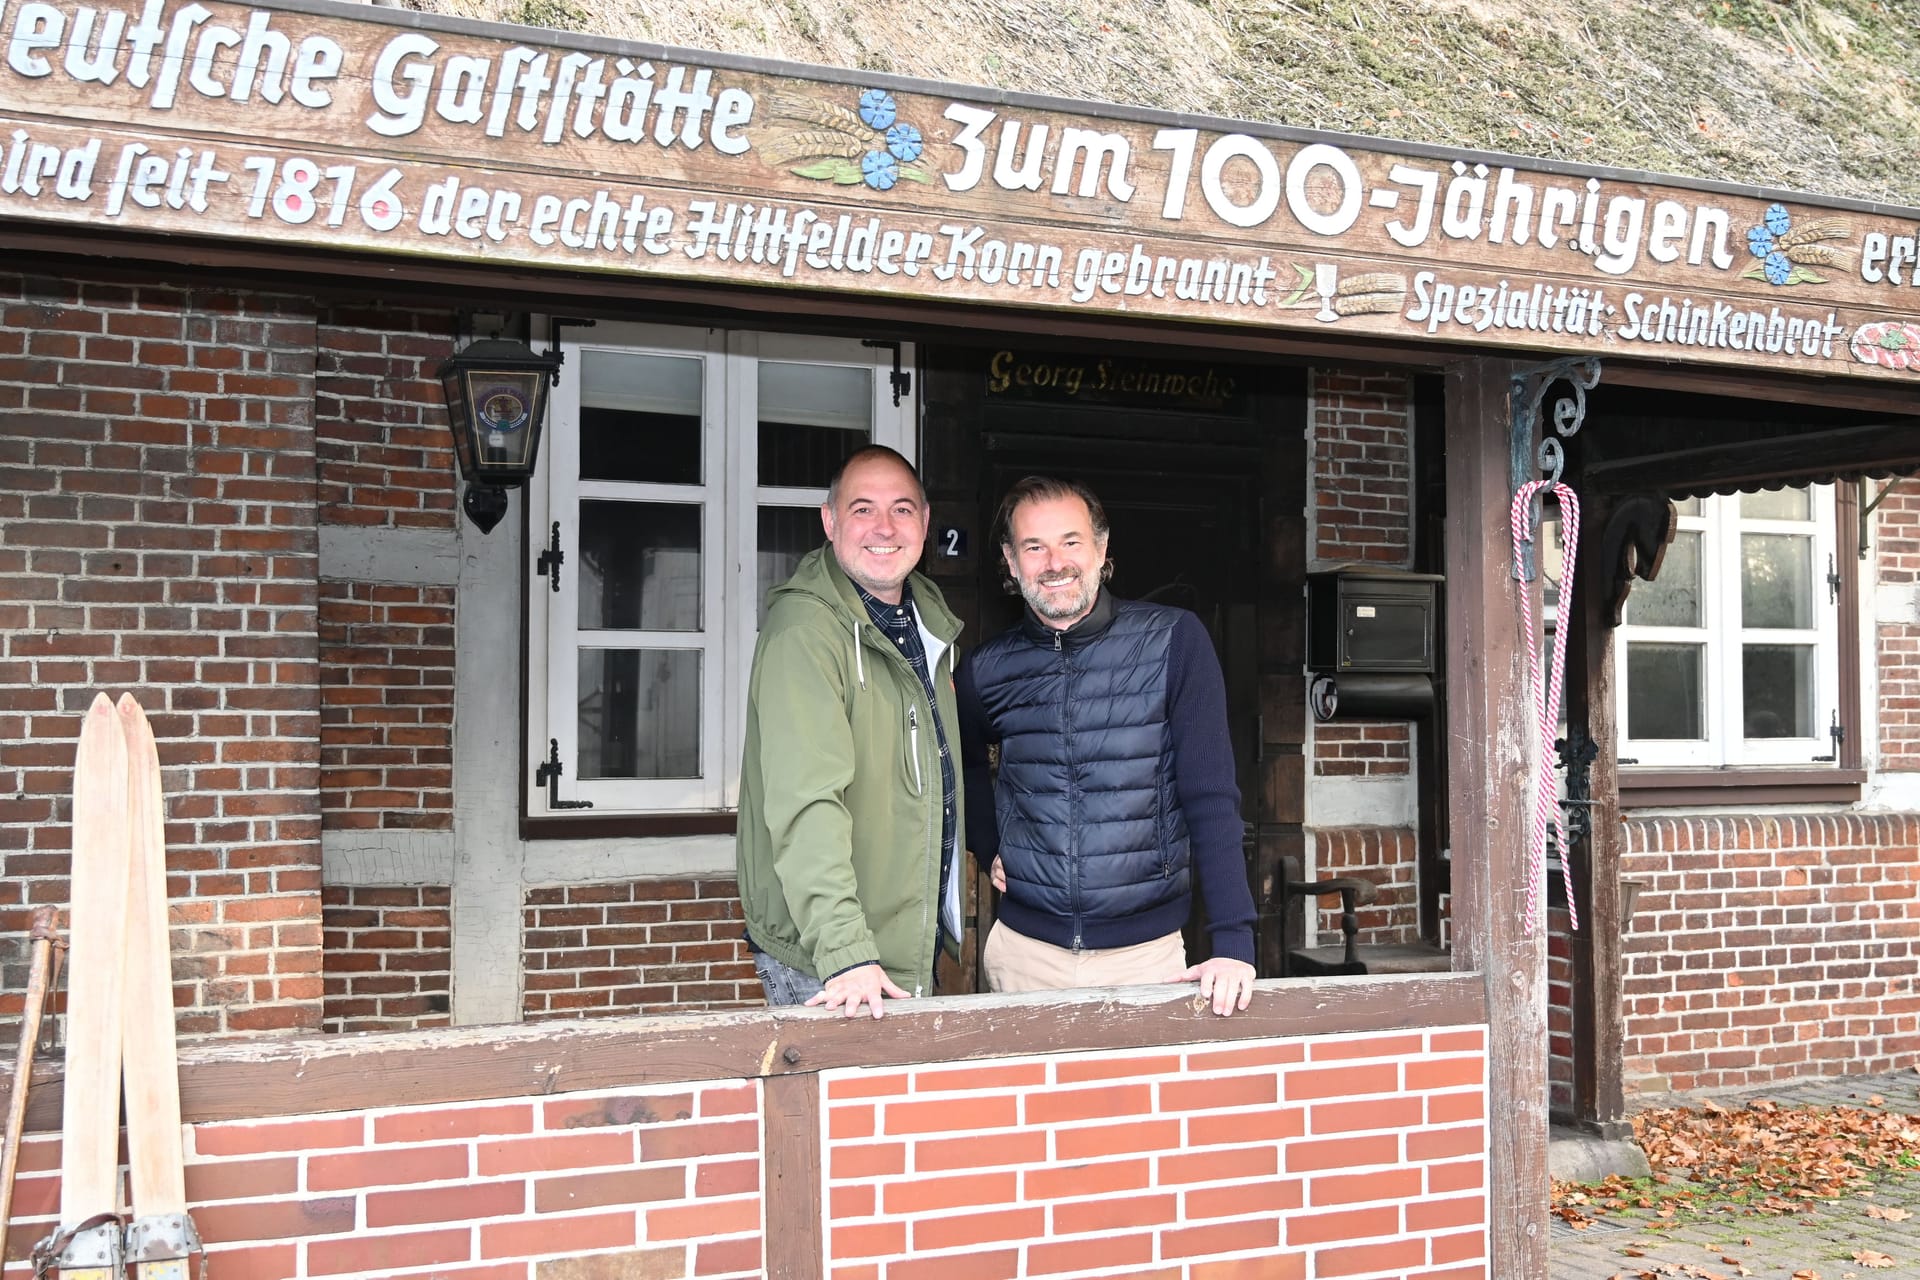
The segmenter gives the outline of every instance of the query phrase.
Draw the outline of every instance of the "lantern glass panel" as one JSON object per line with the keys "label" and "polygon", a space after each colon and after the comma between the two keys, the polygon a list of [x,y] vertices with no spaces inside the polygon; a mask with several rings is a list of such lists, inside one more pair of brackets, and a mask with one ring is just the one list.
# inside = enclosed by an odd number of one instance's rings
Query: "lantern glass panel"
{"label": "lantern glass panel", "polygon": [[465,372],[450,364],[443,369],[441,375],[459,471],[463,478],[473,477],[473,455],[470,428],[471,417],[467,393]]}
{"label": "lantern glass panel", "polygon": [[526,477],[538,433],[539,415],[543,411],[547,376],[542,370],[505,370],[473,369],[466,373],[468,401],[472,408],[474,460],[477,468],[473,479]]}

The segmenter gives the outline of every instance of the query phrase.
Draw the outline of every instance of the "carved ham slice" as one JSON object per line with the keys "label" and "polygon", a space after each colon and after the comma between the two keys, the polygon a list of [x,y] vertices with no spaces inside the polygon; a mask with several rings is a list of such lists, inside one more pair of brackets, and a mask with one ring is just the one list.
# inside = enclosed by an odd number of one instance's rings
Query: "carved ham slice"
{"label": "carved ham slice", "polygon": [[1857,361],[1903,371],[1912,370],[1920,366],[1920,323],[1892,320],[1885,320],[1865,325],[1856,330],[1851,341],[1851,351]]}

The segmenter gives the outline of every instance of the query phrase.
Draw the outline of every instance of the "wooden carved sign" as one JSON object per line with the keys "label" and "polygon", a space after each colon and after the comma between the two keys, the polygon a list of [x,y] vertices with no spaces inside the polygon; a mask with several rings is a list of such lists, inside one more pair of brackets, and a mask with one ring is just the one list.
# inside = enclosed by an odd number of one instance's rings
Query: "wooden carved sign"
{"label": "wooden carved sign", "polygon": [[0,0],[0,218],[438,258],[1042,308],[1075,309],[1551,352],[1628,356],[1896,380],[1920,380],[1920,211],[1849,205],[1440,149],[1383,150],[1361,139],[984,93],[856,73],[834,73],[545,31],[476,24],[388,9],[149,0]]}

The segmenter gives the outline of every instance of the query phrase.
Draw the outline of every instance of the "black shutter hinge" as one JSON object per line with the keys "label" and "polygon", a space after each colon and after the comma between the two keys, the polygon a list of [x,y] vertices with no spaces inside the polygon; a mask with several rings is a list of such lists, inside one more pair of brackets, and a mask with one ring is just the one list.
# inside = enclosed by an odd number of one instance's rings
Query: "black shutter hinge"
{"label": "black shutter hinge", "polygon": [[561,800],[558,795],[559,778],[564,774],[564,767],[559,758],[557,739],[550,739],[550,754],[548,760],[537,768],[535,775],[536,785],[544,785],[548,792],[548,809],[553,810],[576,810],[593,808],[592,802],[581,800]]}
{"label": "black shutter hinge", "polygon": [[880,340],[862,340],[860,345],[870,348],[887,348],[891,350],[893,358],[892,369],[889,380],[892,393],[892,402],[895,407],[900,405],[903,396],[911,393],[912,375],[904,371],[902,365],[902,343]]}
{"label": "black shutter hinge", "polygon": [[557,593],[560,589],[559,572],[564,560],[564,554],[560,546],[559,521],[552,524],[549,546],[537,557],[534,571],[536,575],[549,577],[551,591]]}
{"label": "black shutter hinge", "polygon": [[1837,762],[1845,736],[1845,727],[1839,722],[1837,710],[1831,713],[1829,735],[1834,748],[1831,754],[1812,757],[1814,762],[1822,763]]}

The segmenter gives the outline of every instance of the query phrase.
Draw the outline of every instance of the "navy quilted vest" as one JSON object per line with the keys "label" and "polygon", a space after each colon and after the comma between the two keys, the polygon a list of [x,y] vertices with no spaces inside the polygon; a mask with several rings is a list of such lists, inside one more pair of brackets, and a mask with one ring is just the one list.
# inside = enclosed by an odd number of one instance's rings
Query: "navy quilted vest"
{"label": "navy quilted vest", "polygon": [[1111,922],[1129,918],[1154,921],[1153,937],[1184,924],[1191,891],[1190,843],[1171,768],[1168,657],[1178,610],[1101,595],[1092,615],[1065,633],[1053,631],[1031,618],[981,647],[971,660],[981,703],[1001,739],[995,802],[1000,851],[1008,881],[1001,917],[1021,933],[1075,949],[1116,945]]}

